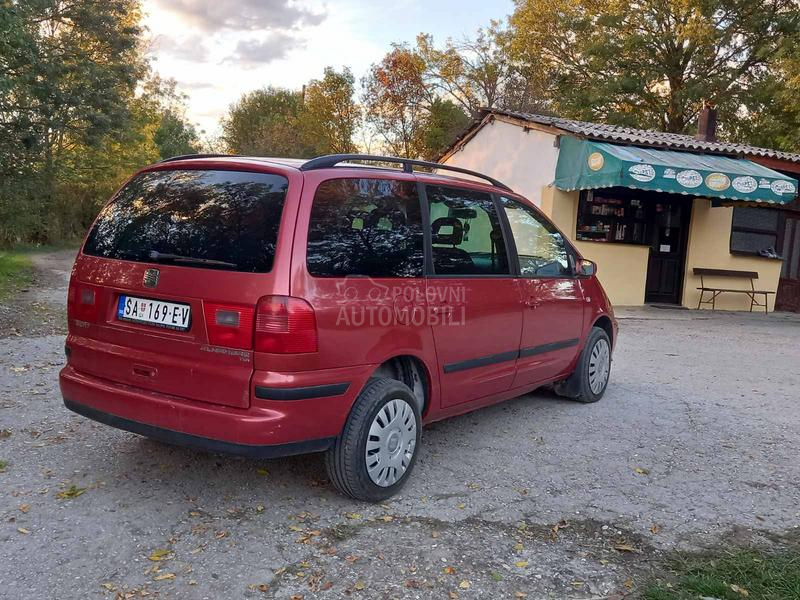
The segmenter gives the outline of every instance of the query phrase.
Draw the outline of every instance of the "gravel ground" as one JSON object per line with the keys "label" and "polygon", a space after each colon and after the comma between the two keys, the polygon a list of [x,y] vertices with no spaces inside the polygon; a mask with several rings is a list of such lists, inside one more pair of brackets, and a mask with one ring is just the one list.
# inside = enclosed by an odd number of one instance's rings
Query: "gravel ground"
{"label": "gravel ground", "polygon": [[[800,320],[795,316],[642,309],[621,312],[621,330],[610,386],[602,402],[591,406],[571,403],[540,392],[425,428],[417,469],[401,495],[379,506],[355,503],[338,496],[327,482],[319,455],[268,461],[244,460],[167,446],[88,421],[63,409],[56,376],[63,361],[63,339],[56,316],[47,329],[17,321],[0,329],[0,459],[7,462],[0,479],[0,598],[155,597],[171,598],[332,598],[437,597],[619,598],[636,595],[666,553],[677,548],[798,539],[800,518]],[[71,255],[62,252],[37,257],[38,285],[1,308],[36,302],[48,316],[61,312]]]}

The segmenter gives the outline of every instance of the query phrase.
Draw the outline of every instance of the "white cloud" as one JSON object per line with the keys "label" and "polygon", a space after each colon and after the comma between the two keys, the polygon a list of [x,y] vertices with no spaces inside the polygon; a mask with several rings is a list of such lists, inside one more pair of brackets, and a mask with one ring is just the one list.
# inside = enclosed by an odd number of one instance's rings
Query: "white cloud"
{"label": "white cloud", "polygon": [[153,39],[151,43],[150,53],[159,56],[169,56],[181,60],[196,62],[204,62],[210,59],[210,53],[204,37],[196,34],[186,37],[175,37],[167,35],[160,35]]}
{"label": "white cloud", "polygon": [[225,62],[235,64],[247,68],[255,68],[286,57],[291,49],[304,46],[304,41],[283,31],[270,32],[259,38],[247,39],[239,41],[232,55],[226,58]]}
{"label": "white cloud", "polygon": [[286,0],[155,0],[159,6],[176,14],[189,24],[208,32],[214,32],[224,30],[246,31],[263,30],[284,30],[319,25],[325,18],[325,12],[316,12]]}

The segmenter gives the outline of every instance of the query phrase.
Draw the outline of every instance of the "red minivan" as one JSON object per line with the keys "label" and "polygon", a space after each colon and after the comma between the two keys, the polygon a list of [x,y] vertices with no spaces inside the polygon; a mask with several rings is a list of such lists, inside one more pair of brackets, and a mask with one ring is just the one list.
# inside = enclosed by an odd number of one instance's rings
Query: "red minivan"
{"label": "red minivan", "polygon": [[[490,177],[446,165],[367,155],[332,155],[309,160],[203,155],[170,159],[140,171],[118,191],[94,222],[72,270],[68,301],[67,364],[59,376],[66,408],[100,422],[166,442],[246,456],[269,457],[324,451],[330,479],[340,491],[356,499],[378,501],[394,494],[407,480],[418,453],[422,425],[524,394],[544,385],[553,385],[558,393],[583,402],[598,401],[607,387],[617,326],[610,303],[595,276],[595,269],[533,204]],[[455,171],[468,177],[444,176],[442,171]]]}

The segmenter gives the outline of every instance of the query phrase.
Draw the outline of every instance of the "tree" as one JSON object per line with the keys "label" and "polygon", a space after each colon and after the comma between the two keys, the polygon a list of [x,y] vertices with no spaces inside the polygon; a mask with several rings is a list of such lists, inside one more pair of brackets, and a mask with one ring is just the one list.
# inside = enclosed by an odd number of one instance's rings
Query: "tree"
{"label": "tree", "polygon": [[446,98],[455,102],[468,114],[473,115],[482,107],[521,110],[542,110],[541,91],[525,78],[516,64],[510,60],[505,48],[505,34],[495,22],[487,29],[480,29],[472,39],[466,37],[459,41],[447,40],[442,49],[436,48],[432,35],[420,34],[417,38],[417,51],[425,63],[423,78],[426,85]]}
{"label": "tree", "polygon": [[570,0],[515,0],[516,8],[509,21],[508,44],[512,59],[548,86],[550,99],[556,112],[570,117],[684,133],[689,132],[704,99],[718,105],[721,124],[735,123],[770,65],[770,59],[790,33],[797,30],[800,15],[796,0],[693,0],[624,2],[620,0],[593,0],[589,2]]}
{"label": "tree", "polygon": [[425,160],[436,160],[446,148],[470,123],[470,119],[463,109],[450,100],[444,100],[437,97],[428,108],[428,112],[424,126],[423,145],[424,149],[422,155]]}
{"label": "tree", "polygon": [[404,45],[394,45],[392,50],[378,63],[373,65],[362,81],[363,99],[366,121],[383,141],[386,151],[396,156],[409,157],[417,157],[422,155],[424,151],[423,138],[427,107],[435,97],[424,81],[425,62],[422,56]]}
{"label": "tree", "polygon": [[313,80],[308,83],[303,94],[303,103],[298,125],[302,131],[304,147],[313,148],[313,154],[317,155],[333,153],[350,153],[356,150],[353,137],[360,121],[360,109],[354,100],[354,78],[350,69],[346,68],[339,74],[333,68],[327,67],[321,80]]}
{"label": "tree", "polygon": [[0,246],[19,241],[49,241],[80,230],[80,225],[72,221],[76,214],[73,208],[81,202],[91,202],[95,210],[100,201],[97,197],[70,198],[69,178],[78,178],[87,172],[86,157],[99,147],[124,134],[131,122],[137,84],[147,71],[147,64],[140,51],[139,0],[4,0],[0,9],[0,216]]}
{"label": "tree", "polygon": [[269,87],[244,94],[230,109],[222,121],[223,140],[232,153],[250,155],[296,157],[311,156],[311,151],[303,147],[297,123],[302,104],[302,93],[278,88]]}

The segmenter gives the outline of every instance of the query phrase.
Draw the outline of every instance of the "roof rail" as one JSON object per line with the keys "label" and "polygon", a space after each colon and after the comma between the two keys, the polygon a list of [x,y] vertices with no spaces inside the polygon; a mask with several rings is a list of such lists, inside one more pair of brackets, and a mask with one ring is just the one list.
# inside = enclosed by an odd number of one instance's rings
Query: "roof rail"
{"label": "roof rail", "polygon": [[421,160],[365,154],[332,154],[311,159],[298,168],[302,171],[306,171],[333,167],[342,162],[351,161],[357,161],[380,162],[401,164],[405,173],[414,173],[413,166],[425,167],[451,171],[468,175],[486,180],[494,186],[509,191],[513,191],[508,186],[491,177],[481,173],[454,166]]}
{"label": "roof rail", "polygon": [[237,155],[214,153],[208,154],[188,154],[175,156],[164,159],[158,162],[163,163],[176,161],[188,159],[203,158],[209,158],[232,157]]}

